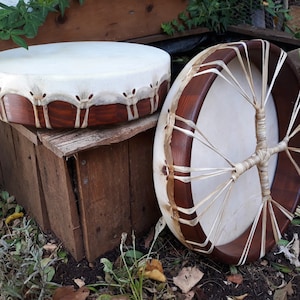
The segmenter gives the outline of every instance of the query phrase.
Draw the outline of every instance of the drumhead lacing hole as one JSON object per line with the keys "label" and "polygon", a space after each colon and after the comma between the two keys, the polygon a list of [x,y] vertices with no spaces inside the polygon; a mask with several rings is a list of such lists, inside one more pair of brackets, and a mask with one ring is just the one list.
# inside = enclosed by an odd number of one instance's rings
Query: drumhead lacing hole
{"label": "drumhead lacing hole", "polygon": [[92,94],[90,94],[90,95],[86,97],[87,96],[83,94],[83,95],[80,96],[78,95],[75,96],[76,99],[81,102],[86,102],[92,99],[94,95]]}
{"label": "drumhead lacing hole", "polygon": [[168,173],[168,169],[166,165],[164,165],[161,170],[162,174],[167,177],[168,177],[169,171]]}
{"label": "drumhead lacing hole", "polygon": [[[123,96],[127,98],[130,98],[130,95],[125,92],[123,92]],[[135,87],[131,92],[132,95],[131,96],[135,95],[136,91]]]}
{"label": "drumhead lacing hole", "polygon": [[40,101],[44,99],[47,95],[48,94],[44,93],[43,94],[39,92],[37,93],[35,93],[31,91],[29,91],[30,95],[34,98],[35,101]]}

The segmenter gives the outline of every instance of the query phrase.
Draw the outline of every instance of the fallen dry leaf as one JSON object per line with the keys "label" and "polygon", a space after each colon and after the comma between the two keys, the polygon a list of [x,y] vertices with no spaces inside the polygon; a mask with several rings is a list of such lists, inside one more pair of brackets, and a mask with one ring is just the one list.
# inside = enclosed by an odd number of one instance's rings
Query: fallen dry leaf
{"label": "fallen dry leaf", "polygon": [[56,289],[53,296],[53,300],[86,300],[89,295],[90,292],[88,288],[84,287],[82,287],[77,290],[72,286],[63,286],[65,287],[60,287]]}
{"label": "fallen dry leaf", "polygon": [[166,282],[166,278],[165,275],[158,270],[153,270],[151,271],[146,271],[144,272],[144,276],[150,279],[155,280],[161,282]]}
{"label": "fallen dry leaf", "polygon": [[155,280],[161,282],[166,282],[166,278],[163,272],[163,268],[161,263],[159,260],[155,259],[151,259],[151,261],[147,261],[146,265],[143,271],[143,267],[141,268],[140,268],[139,272],[143,272],[144,277]]}
{"label": "fallen dry leaf", "polygon": [[81,279],[79,278],[77,278],[73,280],[76,285],[80,288],[84,286],[85,286],[85,282]]}
{"label": "fallen dry leaf", "polygon": [[286,300],[287,298],[287,296],[289,296],[293,295],[294,291],[292,287],[292,285],[291,280],[290,282],[286,284],[283,288],[277,289],[274,294],[273,300]]}
{"label": "fallen dry leaf", "polygon": [[147,271],[158,270],[163,273],[163,269],[162,264],[158,259],[152,259],[149,261],[147,261],[145,269]]}
{"label": "fallen dry leaf", "polygon": [[240,274],[230,274],[232,275],[228,275],[226,278],[228,282],[229,281],[236,284],[242,284],[243,282],[243,276]]}
{"label": "fallen dry leaf", "polygon": [[300,256],[300,243],[299,238],[297,233],[294,233],[294,236],[291,242],[289,242],[289,244],[285,246],[279,246],[279,252],[275,254],[283,253],[286,258],[287,259],[291,262],[290,263],[296,267],[300,267],[299,254]]}
{"label": "fallen dry leaf", "polygon": [[201,280],[204,275],[204,273],[200,271],[197,267],[184,267],[179,273],[176,277],[173,277],[173,281],[176,286],[180,288],[183,293],[186,294]]}
{"label": "fallen dry leaf", "polygon": [[269,264],[267,260],[262,260],[260,264],[263,266],[267,266]]}
{"label": "fallen dry leaf", "polygon": [[50,252],[51,252],[51,253],[55,251],[58,247],[56,244],[50,243],[48,243],[44,245],[43,248],[45,251]]}
{"label": "fallen dry leaf", "polygon": [[23,212],[14,212],[14,213],[10,215],[7,218],[6,216],[5,223],[6,225],[7,223],[7,225],[13,221],[17,219],[21,218],[25,215],[24,214]]}

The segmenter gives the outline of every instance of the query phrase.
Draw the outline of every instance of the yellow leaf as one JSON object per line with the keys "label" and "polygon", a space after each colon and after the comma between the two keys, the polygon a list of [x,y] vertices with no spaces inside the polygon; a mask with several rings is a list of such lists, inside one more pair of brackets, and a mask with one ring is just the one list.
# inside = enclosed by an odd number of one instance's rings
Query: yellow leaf
{"label": "yellow leaf", "polygon": [[150,263],[148,260],[145,268],[146,271],[150,271],[156,269],[163,273],[163,269],[162,264],[159,260],[155,259],[151,259]]}
{"label": "yellow leaf", "polygon": [[141,267],[138,271],[144,275],[144,277],[155,280],[161,282],[166,282],[167,279],[166,278],[163,272],[163,268],[161,263],[160,261],[156,259],[152,259],[151,261],[147,261],[146,265],[143,270],[143,267]]}
{"label": "yellow leaf", "polygon": [[20,218],[21,218],[25,215],[21,212],[16,212],[10,215],[5,219],[5,223],[8,224],[14,220]]}
{"label": "yellow leaf", "polygon": [[155,269],[151,271],[145,271],[144,274],[145,277],[151,279],[161,282],[166,282],[166,278],[165,275],[158,270],[156,269]]}

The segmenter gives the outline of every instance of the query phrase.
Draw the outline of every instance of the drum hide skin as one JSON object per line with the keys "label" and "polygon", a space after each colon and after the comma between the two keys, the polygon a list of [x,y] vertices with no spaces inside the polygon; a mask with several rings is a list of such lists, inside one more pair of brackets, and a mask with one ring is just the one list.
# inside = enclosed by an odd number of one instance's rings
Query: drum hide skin
{"label": "drum hide skin", "polygon": [[300,121],[299,76],[283,50],[264,40],[252,40],[218,45],[208,48],[197,55],[186,65],[173,84],[164,103],[155,135],[153,164],[155,189],[160,207],[168,225],[176,237],[186,246],[201,253],[209,255],[228,264],[243,264],[263,256],[271,249],[289,224],[299,200],[300,179],[299,128]]}
{"label": "drum hide skin", "polygon": [[81,128],[127,122],[154,113],[162,104],[169,89],[170,77],[170,55],[164,51],[154,47],[130,43],[114,42],[68,42],[31,46],[28,50],[21,48],[8,50],[0,52],[0,120],[10,123],[17,123],[42,128]]}

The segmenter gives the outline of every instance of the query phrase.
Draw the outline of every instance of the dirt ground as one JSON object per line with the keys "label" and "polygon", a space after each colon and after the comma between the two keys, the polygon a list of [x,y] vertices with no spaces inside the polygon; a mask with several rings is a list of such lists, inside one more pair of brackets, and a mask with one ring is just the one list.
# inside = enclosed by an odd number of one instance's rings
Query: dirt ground
{"label": "dirt ground", "polygon": [[[148,299],[212,299],[217,300],[222,299],[229,300],[233,299],[237,300],[242,299],[250,300],[254,299],[265,300],[269,299],[276,300],[293,300],[300,299],[300,273],[299,269],[289,263],[283,254],[277,254],[279,248],[276,246],[262,259],[245,265],[236,267],[236,270],[242,279],[242,283],[238,284],[234,283],[226,278],[232,273],[230,266],[213,261],[210,257],[206,257],[193,252],[187,249],[170,233],[168,229],[164,229],[156,243],[155,250],[159,259],[162,263],[165,274],[168,280],[168,285],[173,294],[173,298],[156,298],[150,293]],[[74,285],[74,278],[81,278],[87,285],[92,284],[98,281],[100,277],[104,278],[103,267],[100,261],[101,257],[91,264],[84,260],[76,263],[70,256],[67,264],[59,264],[55,276],[55,282],[64,285]],[[177,275],[182,268],[187,266],[196,267],[204,273],[203,277],[193,289],[194,294],[194,298],[187,298],[182,294],[180,289],[175,286],[173,282],[173,277]],[[290,225],[283,238],[289,241],[291,241],[295,233],[300,234],[300,226]],[[119,256],[118,249],[117,249],[103,256],[114,262]],[[145,251],[143,238],[137,242],[137,250]],[[92,295],[87,299],[96,299]]]}

